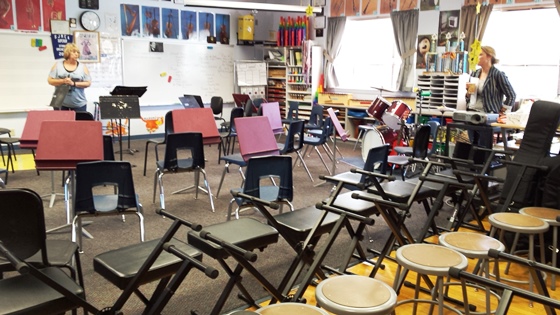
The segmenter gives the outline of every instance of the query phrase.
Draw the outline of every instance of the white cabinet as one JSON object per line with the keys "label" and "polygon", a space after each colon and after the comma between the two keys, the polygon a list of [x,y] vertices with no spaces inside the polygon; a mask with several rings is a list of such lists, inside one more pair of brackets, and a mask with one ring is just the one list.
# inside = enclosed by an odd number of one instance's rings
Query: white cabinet
{"label": "white cabinet", "polygon": [[417,84],[419,89],[432,92],[430,96],[426,96],[421,99],[417,96],[416,105],[418,107],[420,106],[424,109],[437,109],[444,107],[461,110],[466,110],[466,104],[465,96],[466,90],[466,83],[468,80],[469,74],[464,74],[458,75],[438,73],[429,74],[425,74],[419,75]]}

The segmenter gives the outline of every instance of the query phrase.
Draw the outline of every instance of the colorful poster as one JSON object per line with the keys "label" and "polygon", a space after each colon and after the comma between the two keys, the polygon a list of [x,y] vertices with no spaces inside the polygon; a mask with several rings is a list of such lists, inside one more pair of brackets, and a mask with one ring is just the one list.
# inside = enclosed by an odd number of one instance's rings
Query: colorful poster
{"label": "colorful poster", "polygon": [[126,36],[140,36],[139,5],[121,4],[121,35]]}
{"label": "colorful poster", "polygon": [[159,7],[142,6],[142,22],[143,28],[142,35],[145,37],[152,37],[157,38],[161,37],[160,9]]}
{"label": "colorful poster", "polygon": [[362,0],[362,15],[370,15],[377,14],[377,5],[378,1],[376,0]]}
{"label": "colorful poster", "polygon": [[65,0],[43,0],[43,30],[49,32],[50,30],[50,20],[66,20],[65,11]]}
{"label": "colorful poster", "polygon": [[[333,17],[344,16],[345,14],[345,0],[333,0],[331,1],[330,16]],[[372,0],[375,1],[377,0]]]}
{"label": "colorful poster", "polygon": [[403,11],[408,10],[416,9],[418,6],[418,0],[401,0],[400,2],[400,6],[399,10]]}
{"label": "colorful poster", "polygon": [[17,30],[41,30],[40,1],[41,0],[16,0],[16,14]]}
{"label": "colorful poster", "polygon": [[230,15],[224,14],[216,14],[216,26],[219,31],[218,37],[218,41],[223,44],[229,44],[230,32]]}
{"label": "colorful poster", "polygon": [[181,11],[181,30],[182,38],[188,40],[197,40],[198,38],[197,20],[197,16],[196,12],[192,11]]}
{"label": "colorful poster", "polygon": [[346,4],[345,13],[346,16],[359,16],[360,14],[360,0],[346,0]]}
{"label": "colorful poster", "polygon": [[397,9],[396,2],[396,0],[381,0],[380,9],[380,14],[390,14],[390,12]]}
{"label": "colorful poster", "polygon": [[162,11],[162,20],[165,24],[164,31],[164,38],[169,38],[178,39],[180,38],[179,29],[179,12],[177,9],[173,9],[163,8]]}
{"label": "colorful poster", "polygon": [[416,68],[419,69],[425,69],[426,67],[426,58],[425,60],[426,54],[430,51],[431,45],[431,35],[419,35],[418,38],[418,43],[416,52]]}
{"label": "colorful poster", "polygon": [[0,0],[0,29],[10,29],[13,24],[14,26],[13,12],[12,1],[10,0]]}
{"label": "colorful poster", "polygon": [[457,44],[458,40],[459,22],[460,10],[454,10],[450,11],[440,11],[439,28],[438,35],[439,33],[438,46],[445,46],[446,44],[447,38],[449,38],[449,44],[453,46],[453,43]]}
{"label": "colorful poster", "polygon": [[62,59],[64,56],[63,52],[65,47],[67,43],[72,43],[73,39],[73,35],[67,34],[51,34],[51,39],[53,47],[54,59]]}

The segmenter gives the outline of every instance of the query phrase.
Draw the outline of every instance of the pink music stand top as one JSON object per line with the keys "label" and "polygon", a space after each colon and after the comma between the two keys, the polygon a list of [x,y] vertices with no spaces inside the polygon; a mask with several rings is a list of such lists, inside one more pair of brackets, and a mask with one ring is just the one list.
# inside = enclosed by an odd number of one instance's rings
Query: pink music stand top
{"label": "pink music stand top", "polygon": [[35,160],[37,169],[64,170],[71,170],[75,169],[76,164],[80,162],[103,160],[103,135],[101,122],[97,121],[44,121],[40,131]]}
{"label": "pink music stand top", "polygon": [[27,115],[26,121],[20,139],[20,143],[22,148],[36,148],[38,139],[41,127],[43,121],[71,121],[75,120],[75,111],[45,110],[36,110],[34,111],[29,111]]}
{"label": "pink music stand top", "polygon": [[253,117],[245,117],[235,118],[235,123],[239,145],[241,155],[245,161],[248,161],[250,157],[265,155],[278,155],[279,153],[278,145],[275,138],[270,125],[269,118],[262,116],[255,116]]}
{"label": "pink music stand top", "polygon": [[173,125],[174,133],[189,132],[201,132],[203,137],[204,144],[220,143],[220,136],[211,108],[187,108],[185,109],[172,110]]}
{"label": "pink music stand top", "polygon": [[336,114],[332,108],[328,108],[327,111],[330,117],[337,132],[342,140],[343,141],[347,141],[348,139],[348,135],[345,130],[340,123]]}
{"label": "pink music stand top", "polygon": [[263,116],[266,116],[269,120],[273,133],[274,134],[278,134],[283,132],[282,118],[281,117],[279,103],[277,102],[272,102],[266,103],[261,104]]}

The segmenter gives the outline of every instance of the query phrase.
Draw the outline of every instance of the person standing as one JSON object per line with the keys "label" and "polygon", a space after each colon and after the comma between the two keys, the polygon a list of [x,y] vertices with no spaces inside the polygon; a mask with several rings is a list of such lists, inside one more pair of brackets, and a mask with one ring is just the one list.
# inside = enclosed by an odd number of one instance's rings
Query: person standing
{"label": "person standing", "polygon": [[87,111],[87,101],[85,93],[85,89],[91,85],[91,79],[89,71],[85,64],[79,62],[80,51],[74,43],[70,43],[65,46],[63,53],[64,59],[57,61],[51,69],[48,79],[48,83],[53,86],[69,85],[69,90],[63,101],[61,108],[55,108],[55,110],[64,110]]}
{"label": "person standing", "polygon": [[516,94],[505,73],[494,67],[499,61],[496,57],[496,52],[491,46],[482,46],[478,64],[480,68],[473,72],[471,76],[478,79],[476,90],[476,101],[470,102],[471,95],[468,91],[466,96],[468,105],[468,110],[473,110],[488,113],[501,114],[505,114],[506,110],[514,106],[516,99]]}

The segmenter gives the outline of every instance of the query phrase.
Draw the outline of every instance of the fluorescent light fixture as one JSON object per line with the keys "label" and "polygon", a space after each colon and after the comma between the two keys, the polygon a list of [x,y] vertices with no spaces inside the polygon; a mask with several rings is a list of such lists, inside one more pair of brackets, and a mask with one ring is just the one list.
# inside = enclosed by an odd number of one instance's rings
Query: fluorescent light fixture
{"label": "fluorescent light fixture", "polygon": [[[222,0],[184,0],[184,6],[195,7],[212,7],[217,8],[240,9],[263,11],[270,11],[293,12],[301,12],[305,13],[307,8],[306,6],[291,5],[279,4],[268,3],[248,2],[232,1]],[[319,7],[313,7],[313,13],[321,13],[321,8]]]}

